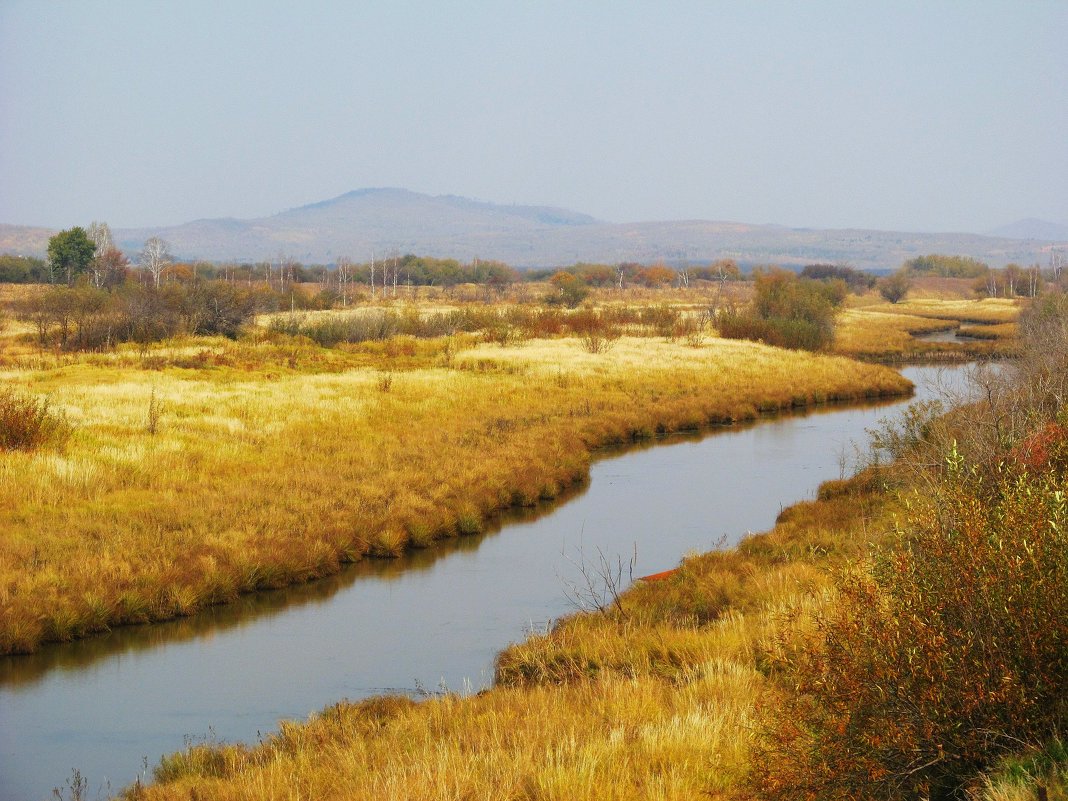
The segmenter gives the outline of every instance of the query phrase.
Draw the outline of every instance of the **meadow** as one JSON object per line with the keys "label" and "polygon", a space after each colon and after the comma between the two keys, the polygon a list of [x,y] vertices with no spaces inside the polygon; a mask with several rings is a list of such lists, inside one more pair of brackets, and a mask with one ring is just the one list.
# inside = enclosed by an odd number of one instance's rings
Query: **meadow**
{"label": "meadow", "polygon": [[[908,382],[883,366],[718,338],[708,323],[707,302],[676,291],[598,298],[565,322],[513,303],[438,298],[354,310],[265,317],[237,340],[197,337],[81,354],[35,348],[31,331],[9,323],[0,360],[4,386],[47,401],[69,429],[60,447],[0,453],[0,503],[12,509],[0,554],[0,647],[28,652],[44,641],[86,636],[114,625],[168,619],[263,588],[311,580],[361,558],[390,556],[449,537],[478,533],[502,509],[551,499],[584,477],[597,450],[668,432],[722,425],[801,406],[905,393]],[[628,799],[788,797],[814,773],[777,711],[811,712],[796,691],[810,654],[819,653],[821,625],[846,625],[836,614],[851,588],[841,577],[868,574],[871,554],[895,547],[903,516],[926,499],[903,470],[872,467],[854,478],[824,485],[818,499],[783,511],[774,530],[747,538],[735,549],[689,556],[676,571],[615,594],[611,605],[576,615],[498,655],[495,687],[472,696],[441,692],[423,700],[383,696],[329,707],[306,722],[285,722],[257,745],[199,744],[165,757],[149,784],[126,789],[130,799],[382,798]],[[871,295],[851,300],[840,316],[834,351],[891,363],[921,352],[944,359],[1013,352],[1018,304],[941,297],[884,305]],[[1026,750],[966,788],[974,799],[1028,801],[1040,780],[1057,793],[1062,747],[1054,740],[1038,751]],[[971,325],[992,331],[993,342],[917,343],[915,334]]]}
{"label": "meadow", "polygon": [[[1016,323],[1022,302],[1015,299],[973,297],[971,282],[959,279],[918,278],[908,298],[895,304],[887,303],[876,293],[850,297],[837,322],[834,352],[854,358],[890,363],[913,361],[959,361],[1011,357],[1015,354]],[[931,342],[916,338],[938,332],[956,332],[960,338],[951,342]]]}
{"label": "meadow", "polygon": [[593,451],[666,432],[729,423],[784,409],[908,392],[907,382],[891,370],[838,358],[779,350],[748,342],[657,336],[655,323],[625,334],[564,333],[553,338],[501,340],[490,332],[419,338],[405,335],[322,348],[305,337],[272,331],[266,321],[240,339],[183,338],[150,345],[124,345],[99,354],[35,350],[31,332],[9,325],[0,376],[7,388],[48,401],[70,430],[63,446],[0,454],[0,504],[9,511],[0,548],[0,652],[30,652],[41,642],[85,636],[118,625],[167,619],[232,599],[241,593],[310,580],[367,556],[389,557],[443,538],[480,532],[493,513],[513,505],[532,505],[585,478]]}

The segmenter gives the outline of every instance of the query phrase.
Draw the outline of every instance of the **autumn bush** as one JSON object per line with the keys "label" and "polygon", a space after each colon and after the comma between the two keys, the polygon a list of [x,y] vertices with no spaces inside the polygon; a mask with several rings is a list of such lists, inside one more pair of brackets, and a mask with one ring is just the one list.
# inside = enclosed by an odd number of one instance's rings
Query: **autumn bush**
{"label": "autumn bush", "polygon": [[70,427],[64,417],[51,410],[47,399],[41,399],[4,388],[0,393],[0,450],[33,450],[46,445],[59,446],[70,436]]}
{"label": "autumn bush", "polygon": [[982,486],[951,452],[947,457],[949,475],[939,496],[914,508],[901,545],[841,581],[837,600],[815,618],[817,636],[781,667],[796,692],[786,695],[755,765],[758,787],[769,798],[844,798],[949,797],[970,777],[1023,745],[1044,742],[1068,721],[1068,506],[1062,475],[1009,468],[996,491]]}
{"label": "autumn bush", "polygon": [[557,306],[520,306],[508,307],[466,306],[445,311],[421,313],[413,308],[401,310],[372,308],[359,308],[322,314],[290,313],[276,315],[268,323],[268,329],[274,333],[306,337],[324,347],[373,341],[383,341],[399,335],[430,338],[466,333],[481,332],[488,341],[503,345],[515,344],[528,339],[569,335],[601,341],[618,337],[625,328],[628,332],[673,338],[688,332],[681,311],[664,304],[633,307],[620,306],[565,308]]}
{"label": "autumn bush", "polygon": [[845,296],[844,282],[827,282],[800,278],[782,269],[757,274],[755,278],[755,292],[752,308],[744,310],[728,307],[717,314],[714,324],[722,337],[734,339],[748,339],[786,348],[816,351],[825,349],[833,342],[835,315]]}
{"label": "autumn bush", "polygon": [[33,326],[38,344],[70,351],[106,351],[120,342],[151,343],[179,335],[222,335],[233,339],[257,312],[276,307],[279,295],[259,286],[248,288],[221,281],[198,281],[155,287],[131,281],[105,289],[87,285],[54,287],[18,299],[13,305],[18,319]]}

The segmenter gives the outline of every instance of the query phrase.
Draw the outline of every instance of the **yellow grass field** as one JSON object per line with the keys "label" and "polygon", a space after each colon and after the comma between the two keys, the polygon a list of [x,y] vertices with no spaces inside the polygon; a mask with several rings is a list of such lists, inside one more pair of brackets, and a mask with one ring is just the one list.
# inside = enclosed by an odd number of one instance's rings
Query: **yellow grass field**
{"label": "yellow grass field", "polygon": [[[478,532],[498,510],[554,497],[585,474],[598,449],[669,431],[726,423],[797,406],[906,392],[908,382],[884,367],[715,338],[609,337],[598,349],[574,335],[498,346],[470,333],[425,341],[407,337],[323,349],[303,339],[258,331],[238,341],[194,339],[85,355],[38,353],[19,326],[9,324],[0,362],[0,383],[49,400],[69,421],[74,432],[63,450],[0,454],[0,503],[14,510],[0,540],[0,649],[27,652],[44,640],[75,638],[121,623],[167,619],[251,591],[330,574],[346,562],[434,544],[436,539]],[[387,799],[641,799],[744,798],[752,732],[780,691],[764,674],[784,646],[784,623],[828,601],[833,570],[863,555],[893,526],[894,507],[870,473],[823,486],[820,499],[787,509],[772,532],[748,538],[733,550],[692,556],[663,581],[637,583],[609,613],[582,613],[499,654],[496,687],[469,697],[449,693],[417,703],[399,696],[336,704],[303,723],[287,722],[259,745],[193,745],[163,760],[151,785],[127,788],[128,799],[382,798]],[[840,315],[836,351],[891,361],[925,351],[913,334],[972,325],[1008,343],[1015,332],[1016,303],[926,299],[896,304],[858,303]],[[703,303],[672,297],[672,306],[697,319]],[[979,341],[955,349],[960,354],[1003,345]],[[457,308],[437,298],[422,315]]]}
{"label": "yellow grass field", "polygon": [[594,449],[667,431],[691,429],[804,405],[906,392],[907,382],[890,370],[837,358],[777,350],[752,343],[710,339],[700,347],[650,338],[616,339],[605,353],[590,354],[576,338],[537,340],[507,349],[464,336],[437,340],[398,339],[326,350],[294,338],[259,335],[237,342],[201,339],[170,342],[143,352],[126,348],[104,354],[33,354],[13,345],[0,372],[2,385],[45,398],[67,418],[74,432],[63,450],[0,453],[0,506],[8,511],[0,544],[0,652],[29,651],[42,641],[80,637],[116,624],[167,619],[261,588],[280,586],[335,572],[343,562],[430,545],[435,539],[481,531],[487,517],[506,506],[533,504],[584,478]]}

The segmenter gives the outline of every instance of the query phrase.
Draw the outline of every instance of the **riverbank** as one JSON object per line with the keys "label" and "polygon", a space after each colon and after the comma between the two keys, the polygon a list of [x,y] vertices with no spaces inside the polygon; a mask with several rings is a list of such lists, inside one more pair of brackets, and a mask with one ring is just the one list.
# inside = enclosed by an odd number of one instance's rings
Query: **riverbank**
{"label": "riverbank", "polygon": [[165,759],[152,786],[128,790],[127,799],[255,799],[286,794],[304,798],[355,797],[408,798],[511,798],[584,799],[736,797],[747,770],[752,733],[762,705],[773,703],[779,691],[766,673],[767,655],[774,649],[782,610],[829,586],[829,568],[866,551],[872,541],[856,533],[885,531],[893,514],[871,473],[860,478],[825,486],[819,499],[786,509],[772,532],[747,538],[735,549],[692,556],[666,580],[637,584],[619,596],[620,607],[572,616],[553,630],[506,649],[498,659],[498,686],[470,697],[447,695],[418,702],[393,697],[333,705],[306,723],[283,723],[279,733],[258,746],[208,744],[190,747]]}

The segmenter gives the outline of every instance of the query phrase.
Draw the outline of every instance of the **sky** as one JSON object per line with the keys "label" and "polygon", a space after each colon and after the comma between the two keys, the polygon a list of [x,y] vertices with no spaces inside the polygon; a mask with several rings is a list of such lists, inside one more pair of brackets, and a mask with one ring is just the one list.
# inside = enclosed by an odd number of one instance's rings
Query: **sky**
{"label": "sky", "polygon": [[1029,216],[1068,224],[1068,1],[1059,0],[877,2],[639,1],[493,2],[152,0],[0,0],[0,222],[61,228],[102,220],[116,227],[166,226],[209,217],[257,218],[364,187],[393,187],[507,203],[557,205],[614,222],[683,219],[729,220],[800,227],[982,232]]}

